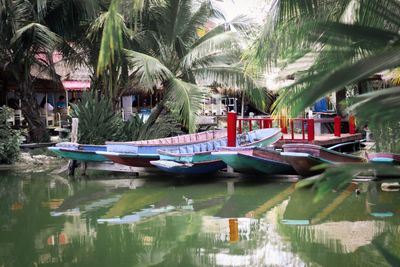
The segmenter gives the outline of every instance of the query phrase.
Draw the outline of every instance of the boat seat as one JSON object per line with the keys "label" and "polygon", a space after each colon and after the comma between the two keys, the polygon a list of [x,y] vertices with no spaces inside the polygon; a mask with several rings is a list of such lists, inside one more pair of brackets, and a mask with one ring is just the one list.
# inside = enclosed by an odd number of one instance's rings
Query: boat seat
{"label": "boat seat", "polygon": [[182,154],[187,154],[187,148],[184,146],[183,146],[179,148],[179,153]]}
{"label": "boat seat", "polygon": [[197,144],[193,146],[193,150],[195,154],[196,153],[201,152],[201,148],[200,144]]}
{"label": "boat seat", "polygon": [[207,152],[208,151],[207,148],[207,143],[202,143],[201,142],[200,147],[201,152]]}

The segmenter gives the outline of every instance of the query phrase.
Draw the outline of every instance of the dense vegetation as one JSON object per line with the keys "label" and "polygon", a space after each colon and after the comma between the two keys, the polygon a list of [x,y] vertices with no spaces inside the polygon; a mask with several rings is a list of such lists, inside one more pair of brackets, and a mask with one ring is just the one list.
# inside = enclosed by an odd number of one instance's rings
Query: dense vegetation
{"label": "dense vegetation", "polygon": [[12,111],[10,108],[4,106],[0,108],[0,164],[10,164],[14,162],[18,158],[19,152],[20,139],[20,135],[18,131],[12,129],[9,123],[7,123],[7,119],[9,118]]}
{"label": "dense vegetation", "polygon": [[172,116],[168,115],[161,116],[160,121],[149,127],[144,123],[143,118],[138,115],[134,116],[127,121],[123,121],[121,114],[113,112],[111,100],[102,95],[98,95],[93,91],[84,94],[81,101],[73,105],[71,116],[79,119],[78,142],[84,144],[94,144],[98,145],[103,144],[107,141],[129,141],[142,140],[166,137],[181,133],[181,126]]}
{"label": "dense vegetation", "polygon": [[59,82],[59,77],[55,72],[52,56],[55,51],[62,53],[64,60],[74,66],[82,64],[90,69],[92,90],[100,91],[103,96],[111,100],[114,111],[118,109],[120,96],[130,88],[150,92],[156,87],[161,87],[164,91],[164,98],[151,115],[147,125],[152,127],[164,110],[175,115],[188,132],[196,131],[196,115],[199,109],[202,96],[206,92],[205,86],[216,85],[246,91],[246,95],[261,108],[265,105],[266,94],[250,75],[245,72],[241,60],[243,41],[242,34],[248,34],[253,25],[242,17],[222,23],[200,38],[197,32],[211,19],[217,17],[224,21],[222,14],[214,9],[210,1],[180,0],[118,0],[108,1],[96,0],[63,2],[54,0],[36,1],[22,1],[4,0],[0,8],[0,64],[3,70],[12,74],[17,81],[17,96],[22,99],[22,112],[28,124],[31,141],[46,141],[49,137],[39,113],[32,84],[35,77],[31,75],[32,68],[36,68]]}
{"label": "dense vegetation", "polygon": [[[274,0],[268,19],[253,51],[253,61],[264,67],[273,64],[277,61],[289,63],[311,52],[316,56],[315,61],[309,69],[296,74],[296,82],[292,86],[282,89],[280,96],[275,105],[277,111],[285,109],[296,115],[326,94],[339,91],[372,75],[382,71],[392,70],[400,67],[400,22],[396,14],[400,14],[400,6],[398,0],[371,0],[353,1],[349,0],[331,1],[306,1]],[[395,86],[356,96],[347,100],[348,107],[346,112],[356,114],[359,124],[367,122],[375,134],[378,150],[398,152],[400,121],[398,114],[400,99],[400,87]],[[356,175],[368,170],[400,174],[399,169],[387,167],[382,168],[372,165],[358,165],[330,168],[321,179],[327,182],[318,181],[320,194],[328,192],[334,187],[345,185]]]}

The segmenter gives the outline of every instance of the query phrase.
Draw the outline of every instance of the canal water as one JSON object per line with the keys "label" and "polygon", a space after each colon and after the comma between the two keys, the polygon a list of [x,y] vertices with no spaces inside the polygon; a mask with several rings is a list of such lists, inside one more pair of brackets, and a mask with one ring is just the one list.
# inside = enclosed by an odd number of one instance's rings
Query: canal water
{"label": "canal water", "polygon": [[293,183],[283,182],[254,181],[248,178],[228,179],[210,179],[198,183],[199,178],[189,180],[158,177],[135,178],[120,176],[115,181],[98,175],[89,180],[71,181],[62,177],[35,173],[0,172],[0,266],[185,266],[400,266],[400,193],[396,191],[382,191],[380,183],[375,182],[359,184],[360,194],[355,193],[355,186],[349,186],[346,190],[331,193],[318,203],[313,203],[314,193],[308,189],[295,191]]}

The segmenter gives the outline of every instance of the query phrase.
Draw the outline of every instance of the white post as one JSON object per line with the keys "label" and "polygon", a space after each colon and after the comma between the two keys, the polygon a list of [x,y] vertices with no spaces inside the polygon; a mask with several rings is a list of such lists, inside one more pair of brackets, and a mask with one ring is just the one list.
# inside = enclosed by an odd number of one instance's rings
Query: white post
{"label": "white post", "polygon": [[46,116],[45,120],[46,124],[46,129],[48,126],[48,106],[47,97],[47,93],[45,93],[45,118]]}
{"label": "white post", "polygon": [[244,108],[245,100],[244,102],[245,95],[244,91],[242,94],[241,107],[241,117],[244,118]]}
{"label": "white post", "polygon": [[73,143],[77,143],[78,139],[78,129],[79,119],[77,118],[72,118],[71,135],[71,142]]}
{"label": "white post", "polygon": [[69,91],[65,90],[66,98],[66,103],[67,115],[69,115],[69,111],[68,106],[69,103],[68,92]]}

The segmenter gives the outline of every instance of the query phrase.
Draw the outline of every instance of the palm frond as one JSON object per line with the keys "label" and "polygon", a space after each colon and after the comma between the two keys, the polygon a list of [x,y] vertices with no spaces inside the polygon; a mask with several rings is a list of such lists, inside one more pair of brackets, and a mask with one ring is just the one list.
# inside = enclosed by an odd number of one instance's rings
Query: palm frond
{"label": "palm frond", "polygon": [[[372,122],[376,123],[388,121],[400,121],[398,115],[398,108],[400,101],[400,87],[393,87],[365,94],[349,99],[349,102],[353,104],[348,108],[349,112],[355,113],[359,119],[363,119]],[[375,109],[376,106],[380,106],[385,108],[379,109]],[[375,112],[371,112],[372,109]]]}
{"label": "palm frond", "polygon": [[162,37],[165,41],[166,45],[173,46],[176,40],[180,33],[184,32],[185,27],[189,21],[192,16],[191,5],[192,0],[171,0],[167,1],[162,13],[162,18],[158,24],[158,29],[162,35]]}
{"label": "palm frond", "polygon": [[190,133],[195,132],[196,128],[196,120],[198,112],[201,108],[201,100],[203,99],[204,89],[194,84],[188,83],[183,81],[179,79],[174,78],[169,80],[167,85],[168,89],[166,96],[167,106],[171,109],[173,113],[179,115],[178,117],[182,119],[182,124],[188,129]]}
{"label": "palm frond", "polygon": [[113,0],[111,3],[107,12],[103,14],[93,27],[98,29],[102,27],[103,29],[98,61],[97,70],[97,75],[100,75],[107,67],[112,65],[116,59],[116,57],[122,54],[123,44],[123,39],[124,35],[129,35],[129,30],[126,26],[123,16],[118,12],[118,8],[119,0]]}
{"label": "palm frond", "polygon": [[[38,53],[48,51],[53,51],[57,45],[61,43],[62,39],[58,35],[53,32],[47,27],[41,24],[37,23],[30,23],[18,29],[15,33],[13,37],[10,41],[12,46],[15,46],[16,49],[24,49],[27,47],[21,47],[21,44],[28,45],[33,51]],[[21,39],[26,39],[30,40],[29,44]]]}
{"label": "palm frond", "polygon": [[202,68],[191,69],[196,79],[197,84],[204,86],[209,86],[213,84],[217,84],[222,87],[237,90],[240,95],[244,95],[248,97],[251,102],[260,110],[265,110],[267,99],[268,101],[268,95],[266,90],[262,88],[262,86],[258,84],[254,78],[248,75],[244,72],[243,68],[238,65],[212,65]]}
{"label": "palm frond", "polygon": [[225,50],[230,50],[237,49],[239,40],[237,34],[233,32],[225,32],[214,36],[200,43],[196,46],[191,49],[185,56],[182,61],[182,67],[186,68],[190,68],[196,61],[202,58],[211,54],[221,52]]}
{"label": "palm frond", "polygon": [[298,104],[293,105],[293,112],[298,112],[306,107],[311,105],[320,98],[332,92],[342,89],[347,85],[358,81],[364,78],[368,78],[369,76],[378,72],[396,67],[400,65],[400,54],[397,49],[387,49],[360,60],[353,64],[345,66],[342,66],[338,69],[326,74],[316,83],[311,86],[304,88],[298,96],[302,100],[297,102]]}
{"label": "palm frond", "polygon": [[211,2],[206,1],[206,2],[201,3],[200,7],[196,10],[180,33],[179,32],[180,39],[184,40],[184,44],[187,46],[191,44],[197,39],[198,39],[197,34],[197,30],[204,26],[205,24],[209,19],[212,11],[212,7],[210,3]]}
{"label": "palm frond", "polygon": [[134,72],[137,79],[141,85],[151,88],[158,83],[161,83],[170,79],[174,77],[173,73],[166,67],[157,59],[148,55],[129,50],[124,50],[126,57],[128,63],[130,67]]}

